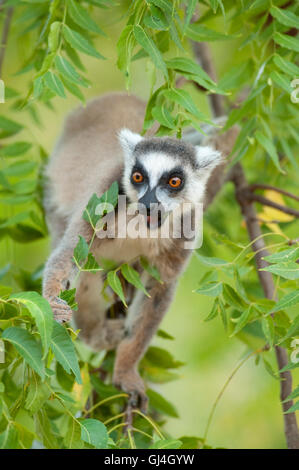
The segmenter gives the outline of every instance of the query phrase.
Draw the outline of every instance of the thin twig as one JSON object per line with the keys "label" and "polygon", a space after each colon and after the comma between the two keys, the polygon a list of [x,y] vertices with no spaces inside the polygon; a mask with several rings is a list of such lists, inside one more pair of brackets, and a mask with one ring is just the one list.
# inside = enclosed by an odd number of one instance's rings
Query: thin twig
{"label": "thin twig", "polygon": [[268,206],[278,210],[282,212],[293,216],[297,218],[299,218],[299,211],[295,209],[279,204],[265,197],[251,192],[249,186],[246,190],[248,194],[247,200],[248,199],[251,201],[259,202],[260,204]]}
{"label": "thin twig", "polygon": [[227,379],[224,384],[216,398],[209,415],[203,439],[206,442],[208,432],[217,406],[226,389],[235,375],[242,366],[249,358],[258,354],[262,352],[266,349],[266,347],[253,351],[249,352],[237,365]]}
{"label": "thin twig", "polygon": [[260,189],[269,190],[277,192],[282,194],[297,201],[299,201],[299,197],[294,194],[282,189],[271,185],[259,183],[255,183],[257,184],[251,184],[249,187],[251,191],[254,191]]}
{"label": "thin twig", "polygon": [[[212,59],[211,55],[210,50],[206,45],[206,43],[197,42],[193,41],[192,43],[195,56],[202,67],[212,79],[216,82],[217,78],[215,68]],[[213,111],[214,117],[219,117],[224,115],[224,108],[222,96],[217,94],[210,94],[209,97],[211,103],[211,107]]]}
{"label": "thin twig", "polygon": [[9,7],[6,12],[6,16],[4,22],[1,40],[0,51],[0,79],[2,76],[2,70],[5,53],[6,49],[7,41],[8,36],[11,23],[11,21],[13,13],[13,7]]}

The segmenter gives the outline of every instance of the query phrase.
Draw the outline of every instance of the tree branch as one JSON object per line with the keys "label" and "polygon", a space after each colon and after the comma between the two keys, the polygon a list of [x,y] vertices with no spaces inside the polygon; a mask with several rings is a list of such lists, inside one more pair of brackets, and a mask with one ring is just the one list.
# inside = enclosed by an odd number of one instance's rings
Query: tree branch
{"label": "tree branch", "polygon": [[271,185],[259,183],[255,183],[257,184],[251,184],[249,187],[251,191],[254,191],[260,189],[269,190],[277,192],[282,194],[299,202],[299,197],[295,195],[294,194],[282,189]]}
{"label": "tree branch", "polygon": [[[193,41],[192,43],[195,56],[197,60],[210,77],[216,82],[217,80],[216,72],[213,63],[209,47],[206,47],[206,43],[197,42]],[[218,117],[224,115],[224,108],[222,96],[217,94],[211,94],[209,96],[214,117]]]}
{"label": "tree branch", "polygon": [[254,201],[258,202],[262,204],[276,209],[287,214],[292,215],[297,218],[299,218],[299,211],[292,208],[290,208],[274,202],[260,195],[255,195],[251,194],[251,200]]}
{"label": "tree branch", "polygon": [[[257,268],[257,274],[260,280],[266,298],[273,299],[275,295],[275,288],[272,273],[260,270],[268,265],[264,258],[269,254],[264,241],[259,223],[257,219],[257,214],[253,204],[253,200],[248,198],[248,194],[252,195],[241,164],[237,163],[230,171],[229,176],[235,186],[237,200],[244,216],[249,237],[252,242],[252,248],[255,253],[255,257]],[[299,449],[299,434],[296,417],[295,413],[284,414],[293,404],[292,400],[285,402],[284,401],[292,391],[292,376],[290,371],[280,372],[280,399],[282,404],[284,423],[284,427],[287,445],[288,449]],[[197,43],[193,42],[193,46],[196,58],[201,64],[205,71],[216,81],[216,75],[209,49],[206,43]],[[224,109],[222,96],[218,95],[210,95],[211,106],[215,117],[222,115]],[[286,350],[279,346],[275,346],[275,353],[279,371],[285,367],[288,363],[288,356]],[[217,192],[221,187],[220,183],[217,187]],[[224,168],[222,168],[222,173],[224,172]],[[222,183],[226,180],[223,178]]]}
{"label": "tree branch", "polygon": [[5,53],[10,26],[13,13],[13,7],[9,7],[6,12],[6,16],[4,22],[1,40],[0,49],[0,79],[2,76],[2,70]]}
{"label": "tree branch", "polygon": [[[234,170],[231,175],[231,179],[235,186],[236,198],[239,204],[244,217],[248,233],[251,241],[253,241],[252,248],[255,253],[255,257],[257,268],[257,272],[266,297],[271,300],[275,298],[275,287],[271,273],[260,270],[269,264],[263,258],[270,254],[267,249],[264,240],[261,236],[262,234],[260,226],[257,220],[257,215],[252,201],[247,199],[246,195],[248,194],[249,189],[241,163],[234,166]],[[286,440],[289,449],[299,449],[299,434],[295,412],[283,415]],[[283,412],[285,413],[293,404],[292,400],[285,402],[283,401],[292,393],[292,376],[290,371],[280,372],[280,399],[282,403]],[[280,346],[276,346],[275,349],[276,358],[279,370],[285,367],[288,363],[288,356],[286,350]]]}
{"label": "tree branch", "polygon": [[246,190],[246,198],[251,201],[259,202],[260,204],[268,206],[278,210],[287,214],[292,215],[297,218],[299,218],[299,211],[292,208],[287,207],[270,200],[270,199],[266,198],[263,196],[256,194],[255,194],[251,191],[250,186],[248,186],[243,190]]}

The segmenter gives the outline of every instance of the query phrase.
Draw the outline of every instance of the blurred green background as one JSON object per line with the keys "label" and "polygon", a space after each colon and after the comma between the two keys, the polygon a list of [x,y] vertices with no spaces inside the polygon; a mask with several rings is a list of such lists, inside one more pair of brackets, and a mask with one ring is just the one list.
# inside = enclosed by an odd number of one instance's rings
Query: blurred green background
{"label": "blurred green background", "polygon": [[[176,419],[169,418],[166,428],[175,438],[184,435],[203,436],[212,405],[223,385],[240,359],[246,351],[246,345],[234,337],[229,340],[219,319],[207,323],[203,321],[212,306],[212,299],[193,293],[204,271],[198,260],[195,256],[180,281],[175,300],[169,312],[163,321],[162,328],[175,337],[175,341],[166,341],[159,338],[154,339],[155,344],[166,346],[185,365],[179,370],[180,378],[157,388],[176,406],[180,417]],[[256,366],[252,357],[238,372],[229,385],[218,406],[209,431],[208,441],[212,446],[242,448],[277,448],[286,447],[283,431],[283,421],[279,399],[279,382],[266,373],[262,365]],[[84,56],[82,60],[87,70],[86,76],[92,83],[92,87],[86,91],[86,99],[111,91],[125,90],[124,78],[116,66],[116,41],[123,24],[113,17],[113,24],[105,11],[99,14],[99,22],[109,34],[108,38],[100,38],[95,45],[108,59],[104,61],[97,61]],[[7,117],[11,116],[19,122],[25,121],[32,135],[22,138],[42,143],[43,147],[50,153],[61,128],[65,115],[79,103],[69,95],[66,100],[54,98],[55,111],[39,104],[38,110],[43,126],[39,126],[30,119],[27,111],[11,111],[6,104],[1,104],[1,113]],[[0,268],[8,262],[29,271],[34,270],[44,262],[49,252],[49,239],[24,245],[1,239],[0,260]],[[21,65],[24,55],[28,55],[29,41],[26,36],[10,44],[5,57],[4,78],[5,84],[22,92],[25,97],[28,87],[28,75],[14,76],[11,83],[6,82],[5,77],[12,77]],[[220,77],[232,65],[239,62],[241,55],[237,41],[213,43],[212,50]],[[132,74],[133,78],[131,92],[146,100],[149,94],[150,80],[147,60],[141,60],[133,63]],[[235,207],[235,213],[229,215],[229,226],[226,235],[241,234],[242,241],[246,244],[246,235],[240,224],[239,210]],[[200,108],[208,113],[208,102],[206,97],[189,86]],[[222,204],[224,199],[229,196],[231,188],[226,188],[214,204]],[[11,208],[1,205],[1,217],[11,215]],[[213,232],[209,227],[206,236],[212,236]],[[226,257],[226,250],[222,248],[221,256]],[[224,210],[220,217],[228,217]],[[13,29],[21,26],[15,22]]]}

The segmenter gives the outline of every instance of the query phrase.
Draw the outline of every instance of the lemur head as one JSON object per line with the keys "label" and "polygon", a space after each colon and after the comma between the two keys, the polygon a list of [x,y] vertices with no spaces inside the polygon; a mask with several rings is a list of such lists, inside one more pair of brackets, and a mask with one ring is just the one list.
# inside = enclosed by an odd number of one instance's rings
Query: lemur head
{"label": "lemur head", "polygon": [[180,205],[187,202],[192,203],[202,202],[207,181],[212,171],[221,161],[221,156],[219,152],[209,147],[201,146],[194,146],[184,141],[170,138],[145,138],[127,129],[122,129],[119,134],[119,138],[124,154],[124,171],[122,183],[126,195],[133,202],[143,203],[149,211],[151,204],[160,204],[166,212],[171,212]]}

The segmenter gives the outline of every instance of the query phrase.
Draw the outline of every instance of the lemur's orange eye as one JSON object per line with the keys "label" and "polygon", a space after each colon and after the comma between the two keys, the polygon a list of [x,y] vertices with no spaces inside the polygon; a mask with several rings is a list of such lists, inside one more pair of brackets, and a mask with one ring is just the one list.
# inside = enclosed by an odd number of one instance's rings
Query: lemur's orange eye
{"label": "lemur's orange eye", "polygon": [[172,188],[176,188],[180,187],[180,186],[182,182],[181,178],[177,177],[171,177],[168,182],[169,184]]}
{"label": "lemur's orange eye", "polygon": [[139,172],[137,171],[133,173],[132,178],[135,183],[140,183],[142,182],[144,178],[142,174]]}

